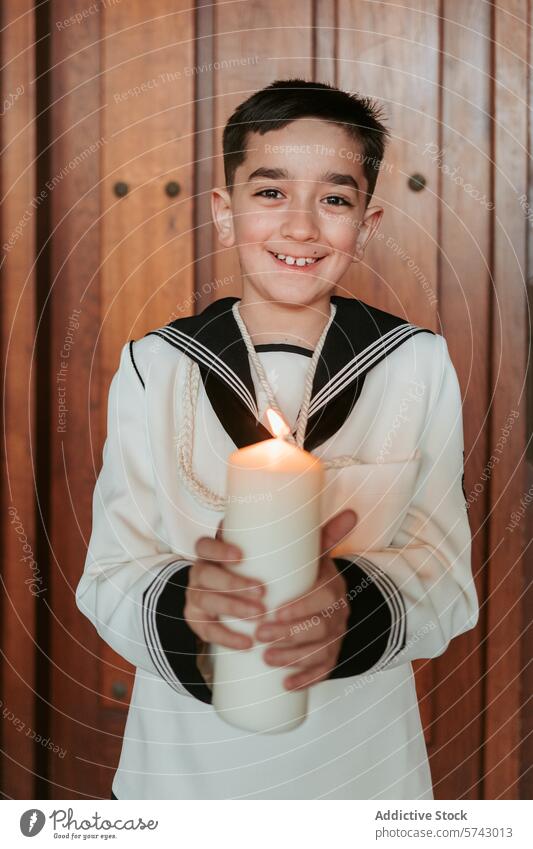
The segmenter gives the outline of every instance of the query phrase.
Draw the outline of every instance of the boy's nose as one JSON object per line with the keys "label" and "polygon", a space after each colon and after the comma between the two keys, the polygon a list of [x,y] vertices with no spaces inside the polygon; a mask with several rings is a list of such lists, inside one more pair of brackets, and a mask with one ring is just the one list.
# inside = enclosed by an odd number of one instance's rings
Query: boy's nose
{"label": "boy's nose", "polygon": [[292,238],[299,241],[315,239],[319,236],[319,229],[313,212],[296,208],[295,210],[288,210],[282,222],[280,230],[280,235],[285,238]]}

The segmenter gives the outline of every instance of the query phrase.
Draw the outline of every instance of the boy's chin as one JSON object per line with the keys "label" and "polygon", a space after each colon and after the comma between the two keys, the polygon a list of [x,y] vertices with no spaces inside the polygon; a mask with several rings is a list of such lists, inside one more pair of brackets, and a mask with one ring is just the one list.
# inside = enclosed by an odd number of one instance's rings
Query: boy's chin
{"label": "boy's chin", "polygon": [[335,283],[325,284],[323,280],[318,283],[311,276],[301,275],[298,280],[284,278],[289,277],[290,271],[287,275],[283,274],[275,281],[259,281],[253,286],[254,292],[265,300],[277,301],[295,305],[305,305],[333,294]]}

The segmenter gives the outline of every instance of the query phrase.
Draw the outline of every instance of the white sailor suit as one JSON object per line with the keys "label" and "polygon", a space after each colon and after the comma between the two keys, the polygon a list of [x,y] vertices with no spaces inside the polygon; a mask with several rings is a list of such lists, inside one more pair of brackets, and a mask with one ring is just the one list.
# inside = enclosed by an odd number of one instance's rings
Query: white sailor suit
{"label": "white sailor suit", "polygon": [[[344,540],[335,562],[347,581],[350,615],[338,662],[328,679],[309,687],[308,715],[299,727],[280,734],[253,734],[225,723],[211,705],[211,688],[200,663],[200,642],[183,617],[188,575],[199,536],[213,535],[224,512],[198,496],[198,487],[224,495],[227,457],[233,450],[272,436],[261,422],[266,403],[233,311],[237,298],[221,298],[196,316],[180,318],[124,345],[109,391],[107,438],[93,500],[93,525],[84,571],[76,591],[77,606],[92,621],[102,639],[137,668],[114,790],[117,799],[433,799],[432,784],[411,661],[441,655],[454,637],[477,625],[478,601],[471,571],[471,539],[463,483],[463,436],[460,388],[444,337],[352,298],[331,296],[332,315],[314,376],[304,447],[325,461],[340,456],[354,456],[353,464],[326,470],[324,520],[347,507],[370,514],[376,545],[362,547],[356,530]],[[274,344],[255,347],[291,428],[298,413],[311,352],[296,345]],[[185,429],[193,430],[188,480],[178,449]],[[191,407],[190,370],[196,370],[198,395]]]}

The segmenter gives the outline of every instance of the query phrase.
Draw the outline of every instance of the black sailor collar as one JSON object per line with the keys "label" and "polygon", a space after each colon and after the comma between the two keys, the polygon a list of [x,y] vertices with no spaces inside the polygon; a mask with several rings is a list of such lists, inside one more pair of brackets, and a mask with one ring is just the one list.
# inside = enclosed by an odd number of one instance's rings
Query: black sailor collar
{"label": "black sailor collar", "polygon": [[[351,412],[361,392],[366,374],[407,339],[419,332],[434,332],[428,329],[411,324],[404,319],[371,306],[355,298],[332,296],[330,301],[336,305],[336,313],[328,330],[314,376],[304,447],[308,452],[320,445],[338,431]],[[211,404],[223,427],[238,448],[272,437],[271,433],[258,419],[258,408],[246,345],[232,311],[233,304],[241,299],[227,296],[212,303],[197,315],[180,318],[145,335],[157,335],[186,354],[198,364],[203,383]]]}

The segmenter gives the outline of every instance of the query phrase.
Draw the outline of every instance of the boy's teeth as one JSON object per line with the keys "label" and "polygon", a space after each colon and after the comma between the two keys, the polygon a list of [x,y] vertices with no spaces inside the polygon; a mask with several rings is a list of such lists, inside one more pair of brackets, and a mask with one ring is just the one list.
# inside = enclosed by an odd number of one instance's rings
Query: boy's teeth
{"label": "boy's teeth", "polygon": [[303,257],[296,258],[289,255],[279,254],[275,254],[276,257],[284,262],[289,265],[293,265],[295,264],[301,267],[307,265],[313,264],[317,261],[316,259]]}

